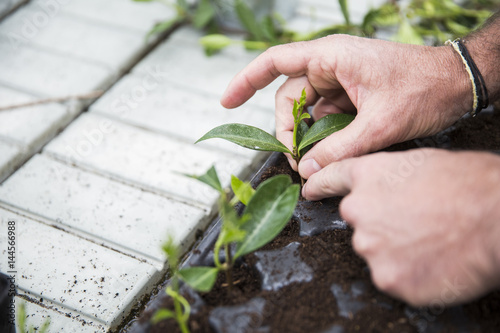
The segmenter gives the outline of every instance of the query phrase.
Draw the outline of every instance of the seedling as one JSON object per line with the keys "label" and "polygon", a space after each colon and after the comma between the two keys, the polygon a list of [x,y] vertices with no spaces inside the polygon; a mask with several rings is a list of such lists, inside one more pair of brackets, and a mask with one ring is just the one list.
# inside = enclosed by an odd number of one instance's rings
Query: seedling
{"label": "seedling", "polygon": [[[304,112],[306,100],[306,93],[304,88],[299,101],[294,99],[294,104],[292,112],[294,118],[293,139],[292,151],[270,134],[258,128],[248,125],[233,123],[219,126],[211,130],[196,142],[204,141],[208,139],[217,138],[224,139],[250,149],[262,151],[273,151],[289,153],[298,164],[305,153],[311,148],[314,143],[347,126],[355,117],[347,114],[331,114],[317,120],[310,128],[305,120],[310,118],[309,113]],[[302,179],[302,186],[304,182]]]}
{"label": "seedling", "polygon": [[[232,175],[231,187],[236,198],[246,206],[240,217],[234,209],[235,200],[229,201],[227,193],[222,187],[214,166],[207,173],[201,176],[190,176],[216,189],[221,195],[219,202],[219,207],[222,219],[222,223],[220,233],[214,247],[214,267],[192,267],[179,270],[179,277],[195,290],[207,292],[211,290],[219,272],[225,272],[226,280],[230,291],[233,285],[232,270],[235,261],[239,258],[260,248],[268,243],[278,235],[290,219],[297,203],[300,189],[298,185],[293,185],[289,176],[283,175],[275,176],[263,182],[254,191],[248,182],[244,182]],[[224,262],[219,257],[222,250],[226,256]],[[234,243],[235,249],[234,255],[231,252],[231,247]]]}
{"label": "seedling", "polygon": [[188,324],[191,309],[187,300],[179,293],[179,272],[178,268],[179,262],[179,247],[174,242],[172,238],[169,238],[167,242],[163,246],[163,250],[166,255],[172,277],[170,285],[166,289],[166,294],[172,298],[174,303],[174,311],[164,308],[157,311],[151,319],[154,324],[162,320],[173,318],[175,319],[182,333],[189,333]]}
{"label": "seedling", "polygon": [[18,310],[18,316],[17,314],[19,332],[22,333],[33,333],[37,332],[41,333],[45,333],[48,331],[50,324],[50,317],[45,320],[43,324],[39,327],[35,327],[31,325],[30,324],[28,328],[28,323],[25,322],[28,317],[26,313],[26,307],[25,302],[21,302],[19,305]]}

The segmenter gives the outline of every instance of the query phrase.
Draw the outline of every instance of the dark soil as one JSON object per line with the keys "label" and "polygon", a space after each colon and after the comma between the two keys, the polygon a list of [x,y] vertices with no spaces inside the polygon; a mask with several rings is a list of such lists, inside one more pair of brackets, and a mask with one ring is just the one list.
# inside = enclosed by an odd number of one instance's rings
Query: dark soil
{"label": "dark soil", "polygon": [[[211,293],[199,295],[205,304],[190,317],[189,325],[192,332],[214,332],[210,326],[209,315],[216,307],[243,304],[255,298],[265,299],[264,312],[255,312],[245,330],[235,330],[228,326],[223,332],[417,332],[496,332],[500,330],[500,291],[493,292],[477,301],[451,309],[413,308],[380,292],[373,286],[366,263],[353,250],[351,244],[352,229],[348,228],[324,231],[314,236],[300,236],[300,222],[295,217],[276,239],[258,252],[282,249],[293,242],[298,242],[298,257],[314,271],[314,280],[307,282],[293,283],[275,291],[261,290],[261,277],[255,266],[258,259],[255,254],[246,256],[243,263],[234,270],[235,286],[230,293],[222,273]],[[469,149],[495,151],[500,150],[500,112],[490,112],[475,118],[463,119],[448,130],[431,138],[403,143],[389,148],[388,150],[402,150],[427,146],[454,149]],[[171,299],[161,295],[152,306],[146,309],[134,325],[147,332],[179,332],[172,319],[161,322],[153,327],[149,323],[150,317],[160,307],[172,308]],[[301,181],[289,167],[286,158],[278,158],[278,163],[260,174],[257,183],[277,174],[289,174],[297,184]],[[338,214],[338,204],[342,198],[332,198],[301,207],[306,210],[325,209],[333,215]],[[195,299],[188,293],[187,298],[194,303]],[[306,214],[301,218],[309,222]],[[340,304],[344,297],[347,303]],[[133,325],[130,332],[135,332]],[[338,294],[334,295],[333,288]]]}

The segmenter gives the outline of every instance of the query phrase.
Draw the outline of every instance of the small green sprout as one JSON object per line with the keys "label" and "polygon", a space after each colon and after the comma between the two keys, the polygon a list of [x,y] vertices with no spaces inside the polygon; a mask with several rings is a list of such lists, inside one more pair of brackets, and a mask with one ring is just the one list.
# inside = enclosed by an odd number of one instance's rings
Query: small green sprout
{"label": "small green sprout", "polygon": [[50,324],[50,317],[46,319],[42,325],[38,328],[36,328],[32,326],[27,327],[28,323],[26,323],[27,314],[26,313],[26,307],[25,302],[21,302],[18,307],[18,316],[17,314],[19,332],[22,333],[36,333],[34,332],[44,333],[48,331]]}
{"label": "small green sprout", "polygon": [[[291,217],[297,203],[300,189],[298,185],[293,185],[290,177],[285,175],[275,176],[263,182],[254,190],[248,182],[244,182],[233,175],[231,181],[231,187],[235,195],[234,199],[229,201],[227,192],[222,187],[214,166],[201,176],[190,176],[212,187],[220,193],[219,208],[222,221],[220,233],[214,247],[214,267],[191,267],[180,270],[179,274],[182,280],[194,289],[205,292],[211,290],[219,272],[225,272],[226,280],[230,291],[233,285],[232,271],[235,261],[239,258],[258,249],[271,241],[280,233]],[[239,200],[246,206],[240,217],[237,213],[234,206]],[[223,263],[219,257],[222,250],[226,257]],[[232,254],[230,250],[234,243],[236,252]]]}
{"label": "small green sprout", "polygon": [[176,321],[182,333],[189,333],[188,322],[191,309],[188,302],[179,292],[179,275],[180,273],[178,269],[180,253],[179,248],[173,241],[172,237],[170,237],[162,248],[167,257],[169,268],[172,275],[171,283],[166,289],[166,294],[172,298],[174,303],[174,311],[167,309],[159,309],[153,316],[151,320],[154,324],[166,319],[174,318]]}
{"label": "small green sprout", "polygon": [[211,130],[196,142],[200,142],[208,139],[217,138],[224,139],[250,149],[262,151],[273,151],[286,153],[290,154],[295,161],[299,163],[303,155],[311,148],[314,143],[323,139],[331,134],[344,128],[354,119],[354,116],[346,114],[331,114],[317,120],[310,128],[305,120],[310,118],[310,114],[304,111],[307,97],[304,88],[299,101],[295,100],[292,112],[294,118],[293,139],[292,151],[274,137],[261,129],[248,125],[232,123],[219,126]]}

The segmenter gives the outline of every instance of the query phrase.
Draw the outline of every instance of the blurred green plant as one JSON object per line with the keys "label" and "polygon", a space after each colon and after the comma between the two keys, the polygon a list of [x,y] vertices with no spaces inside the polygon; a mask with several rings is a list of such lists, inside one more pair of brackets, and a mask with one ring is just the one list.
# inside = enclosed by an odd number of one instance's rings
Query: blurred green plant
{"label": "blurred green plant", "polygon": [[173,299],[174,306],[174,310],[163,308],[157,310],[151,319],[152,323],[155,324],[163,320],[170,319],[175,319],[181,332],[184,333],[189,333],[188,322],[191,310],[189,303],[180,293],[179,289],[179,277],[180,273],[179,271],[180,249],[171,236],[169,238],[162,248],[167,258],[170,271],[172,277],[171,282],[165,291],[167,295]]}
{"label": "blurred green plant", "polygon": [[22,333],[34,333],[36,332],[41,333],[45,333],[48,331],[50,324],[50,317],[45,320],[43,324],[39,327],[35,327],[31,325],[28,328],[28,324],[25,320],[29,317],[26,313],[26,309],[25,302],[21,302],[18,307],[18,314],[17,316],[19,332]]}
{"label": "blurred green plant", "polygon": [[[247,4],[242,0],[234,0],[234,10],[246,35],[243,40],[235,40],[223,34],[215,19],[216,12],[215,3],[219,0],[199,0],[197,6],[189,6],[185,0],[176,0],[175,5],[166,0],[156,0],[174,6],[177,10],[177,17],[171,20],[159,23],[153,27],[149,35],[163,32],[170,29],[173,25],[183,23],[192,25],[196,28],[204,30],[208,34],[199,40],[208,55],[212,54],[230,45],[239,44],[250,50],[263,50],[271,46],[290,42],[316,39],[327,35],[340,33],[368,37],[373,37],[379,29],[385,28],[389,31],[395,31],[391,38],[392,40],[405,43],[435,45],[440,44],[449,39],[454,39],[466,35],[481,25],[493,12],[499,8],[500,0],[413,0],[404,2],[393,0],[388,1],[377,8],[370,9],[365,15],[361,23],[356,24],[351,21],[348,6],[348,0],[337,0],[344,18],[344,23],[328,26],[322,29],[305,34],[292,31],[286,28],[286,21],[277,13],[270,13],[259,19]],[[133,1],[149,2],[154,0],[135,0]]]}
{"label": "blurred green plant", "polygon": [[136,2],[159,2],[175,9],[176,13],[175,17],[167,21],[156,23],[148,33],[146,38],[168,31],[177,25],[184,24],[190,24],[196,28],[199,29],[211,31],[216,28],[214,17],[215,17],[215,10],[210,0],[199,0],[197,6],[192,6],[185,0],[132,0]]}

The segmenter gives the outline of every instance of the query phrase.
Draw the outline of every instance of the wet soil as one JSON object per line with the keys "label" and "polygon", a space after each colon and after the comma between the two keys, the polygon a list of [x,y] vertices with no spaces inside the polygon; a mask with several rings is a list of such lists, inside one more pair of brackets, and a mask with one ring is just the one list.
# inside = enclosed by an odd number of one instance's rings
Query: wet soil
{"label": "wet soil", "polygon": [[[191,332],[497,332],[500,328],[500,291],[493,292],[474,302],[453,308],[413,308],[378,291],[371,282],[369,269],[363,259],[354,252],[351,245],[352,229],[343,223],[338,214],[338,204],[342,198],[332,198],[313,203],[300,199],[298,213],[276,239],[254,254],[247,255],[234,272],[235,287],[230,292],[221,273],[212,292],[198,295],[185,289],[185,295],[193,305],[193,313],[189,321]],[[449,129],[433,137],[404,143],[391,147],[387,150],[403,150],[420,147],[434,147],[458,150],[467,149],[493,151],[500,151],[500,112],[488,112],[475,118],[463,119]],[[175,321],[166,320],[152,326],[149,319],[159,307],[172,308],[172,301],[161,293],[126,332],[178,332]],[[289,174],[296,183],[300,182],[296,173],[292,171],[283,156],[275,155],[273,164],[258,175],[254,181],[254,185],[276,174]],[[318,211],[327,218],[323,224],[313,213]],[[287,258],[295,258],[292,264],[278,265]],[[278,283],[265,283],[274,276],[279,276]],[[264,262],[272,268],[262,268]],[[273,259],[266,263],[265,257]],[[299,265],[302,272],[295,270]]]}

